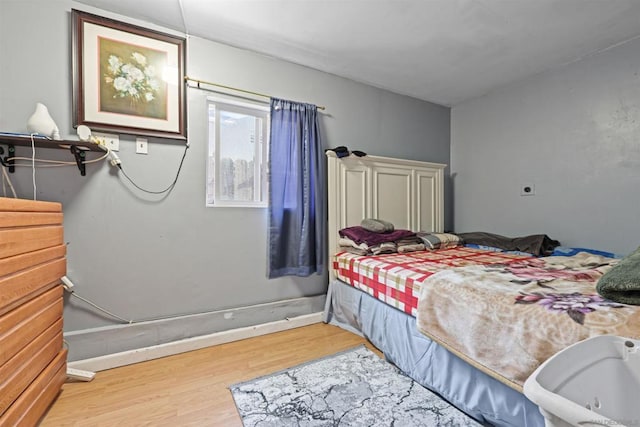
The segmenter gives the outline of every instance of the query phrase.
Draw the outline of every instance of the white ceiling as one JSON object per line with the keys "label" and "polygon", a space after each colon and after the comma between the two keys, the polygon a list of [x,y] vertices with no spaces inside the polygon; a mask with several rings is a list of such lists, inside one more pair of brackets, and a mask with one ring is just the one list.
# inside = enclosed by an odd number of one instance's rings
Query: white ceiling
{"label": "white ceiling", "polygon": [[572,62],[591,54],[640,36],[640,1],[636,0],[78,0],[85,4],[201,37],[279,58],[402,94],[444,105],[451,106],[548,69]]}

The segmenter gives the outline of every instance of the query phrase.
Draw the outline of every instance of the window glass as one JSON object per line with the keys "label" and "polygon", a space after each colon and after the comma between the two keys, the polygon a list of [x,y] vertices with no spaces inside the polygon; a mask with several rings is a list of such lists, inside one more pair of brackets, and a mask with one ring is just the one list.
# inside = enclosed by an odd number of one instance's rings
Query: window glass
{"label": "window glass", "polygon": [[263,207],[267,205],[267,183],[268,125],[269,121],[268,108],[261,104],[237,103],[225,100],[210,99],[208,105],[209,135],[209,144],[207,170],[207,206],[250,206]]}

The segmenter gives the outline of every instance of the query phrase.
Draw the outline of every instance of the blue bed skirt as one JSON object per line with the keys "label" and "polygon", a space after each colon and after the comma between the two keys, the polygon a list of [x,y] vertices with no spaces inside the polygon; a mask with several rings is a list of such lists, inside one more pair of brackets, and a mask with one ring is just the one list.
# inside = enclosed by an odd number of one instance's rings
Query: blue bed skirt
{"label": "blue bed skirt", "polygon": [[544,427],[544,419],[537,406],[520,393],[470,365],[417,331],[415,319],[407,314],[385,304],[362,291],[336,280],[330,283],[325,312],[325,322],[341,327],[364,337],[384,353],[387,359],[420,384],[437,393],[466,413],[485,425],[517,427]]}

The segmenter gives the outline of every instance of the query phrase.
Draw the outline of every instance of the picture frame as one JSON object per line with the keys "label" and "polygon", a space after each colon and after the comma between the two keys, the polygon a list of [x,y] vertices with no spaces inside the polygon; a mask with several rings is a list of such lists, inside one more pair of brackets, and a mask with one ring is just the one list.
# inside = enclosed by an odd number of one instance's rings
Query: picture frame
{"label": "picture frame", "polygon": [[86,125],[92,129],[110,132],[183,140],[187,139],[186,116],[185,66],[186,62],[186,38],[157,31],[72,9],[73,126]]}

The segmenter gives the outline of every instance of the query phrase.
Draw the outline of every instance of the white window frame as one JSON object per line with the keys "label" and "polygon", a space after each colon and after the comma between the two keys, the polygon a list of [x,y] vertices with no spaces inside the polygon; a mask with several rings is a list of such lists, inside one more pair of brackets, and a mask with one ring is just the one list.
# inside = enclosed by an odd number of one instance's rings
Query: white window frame
{"label": "white window frame", "polygon": [[[270,128],[270,107],[258,101],[252,102],[226,98],[208,96],[206,104],[208,130],[207,135],[207,142],[205,203],[206,207],[234,207],[263,208],[268,207],[269,142]],[[216,166],[220,164],[219,135],[219,127],[215,127],[219,119],[219,106],[226,107],[230,109],[236,108],[245,113],[258,112],[264,112],[263,123],[263,141],[256,141],[256,148],[261,158],[260,164],[255,163],[254,178],[254,183],[259,190],[262,200],[244,201],[219,200],[220,186],[219,172]],[[216,105],[216,116],[212,121],[209,117],[209,111],[211,103]],[[213,185],[213,201],[209,202],[210,185]],[[213,173],[213,183],[209,184]],[[213,154],[213,165],[210,160]],[[249,111],[242,111],[242,108]]]}

